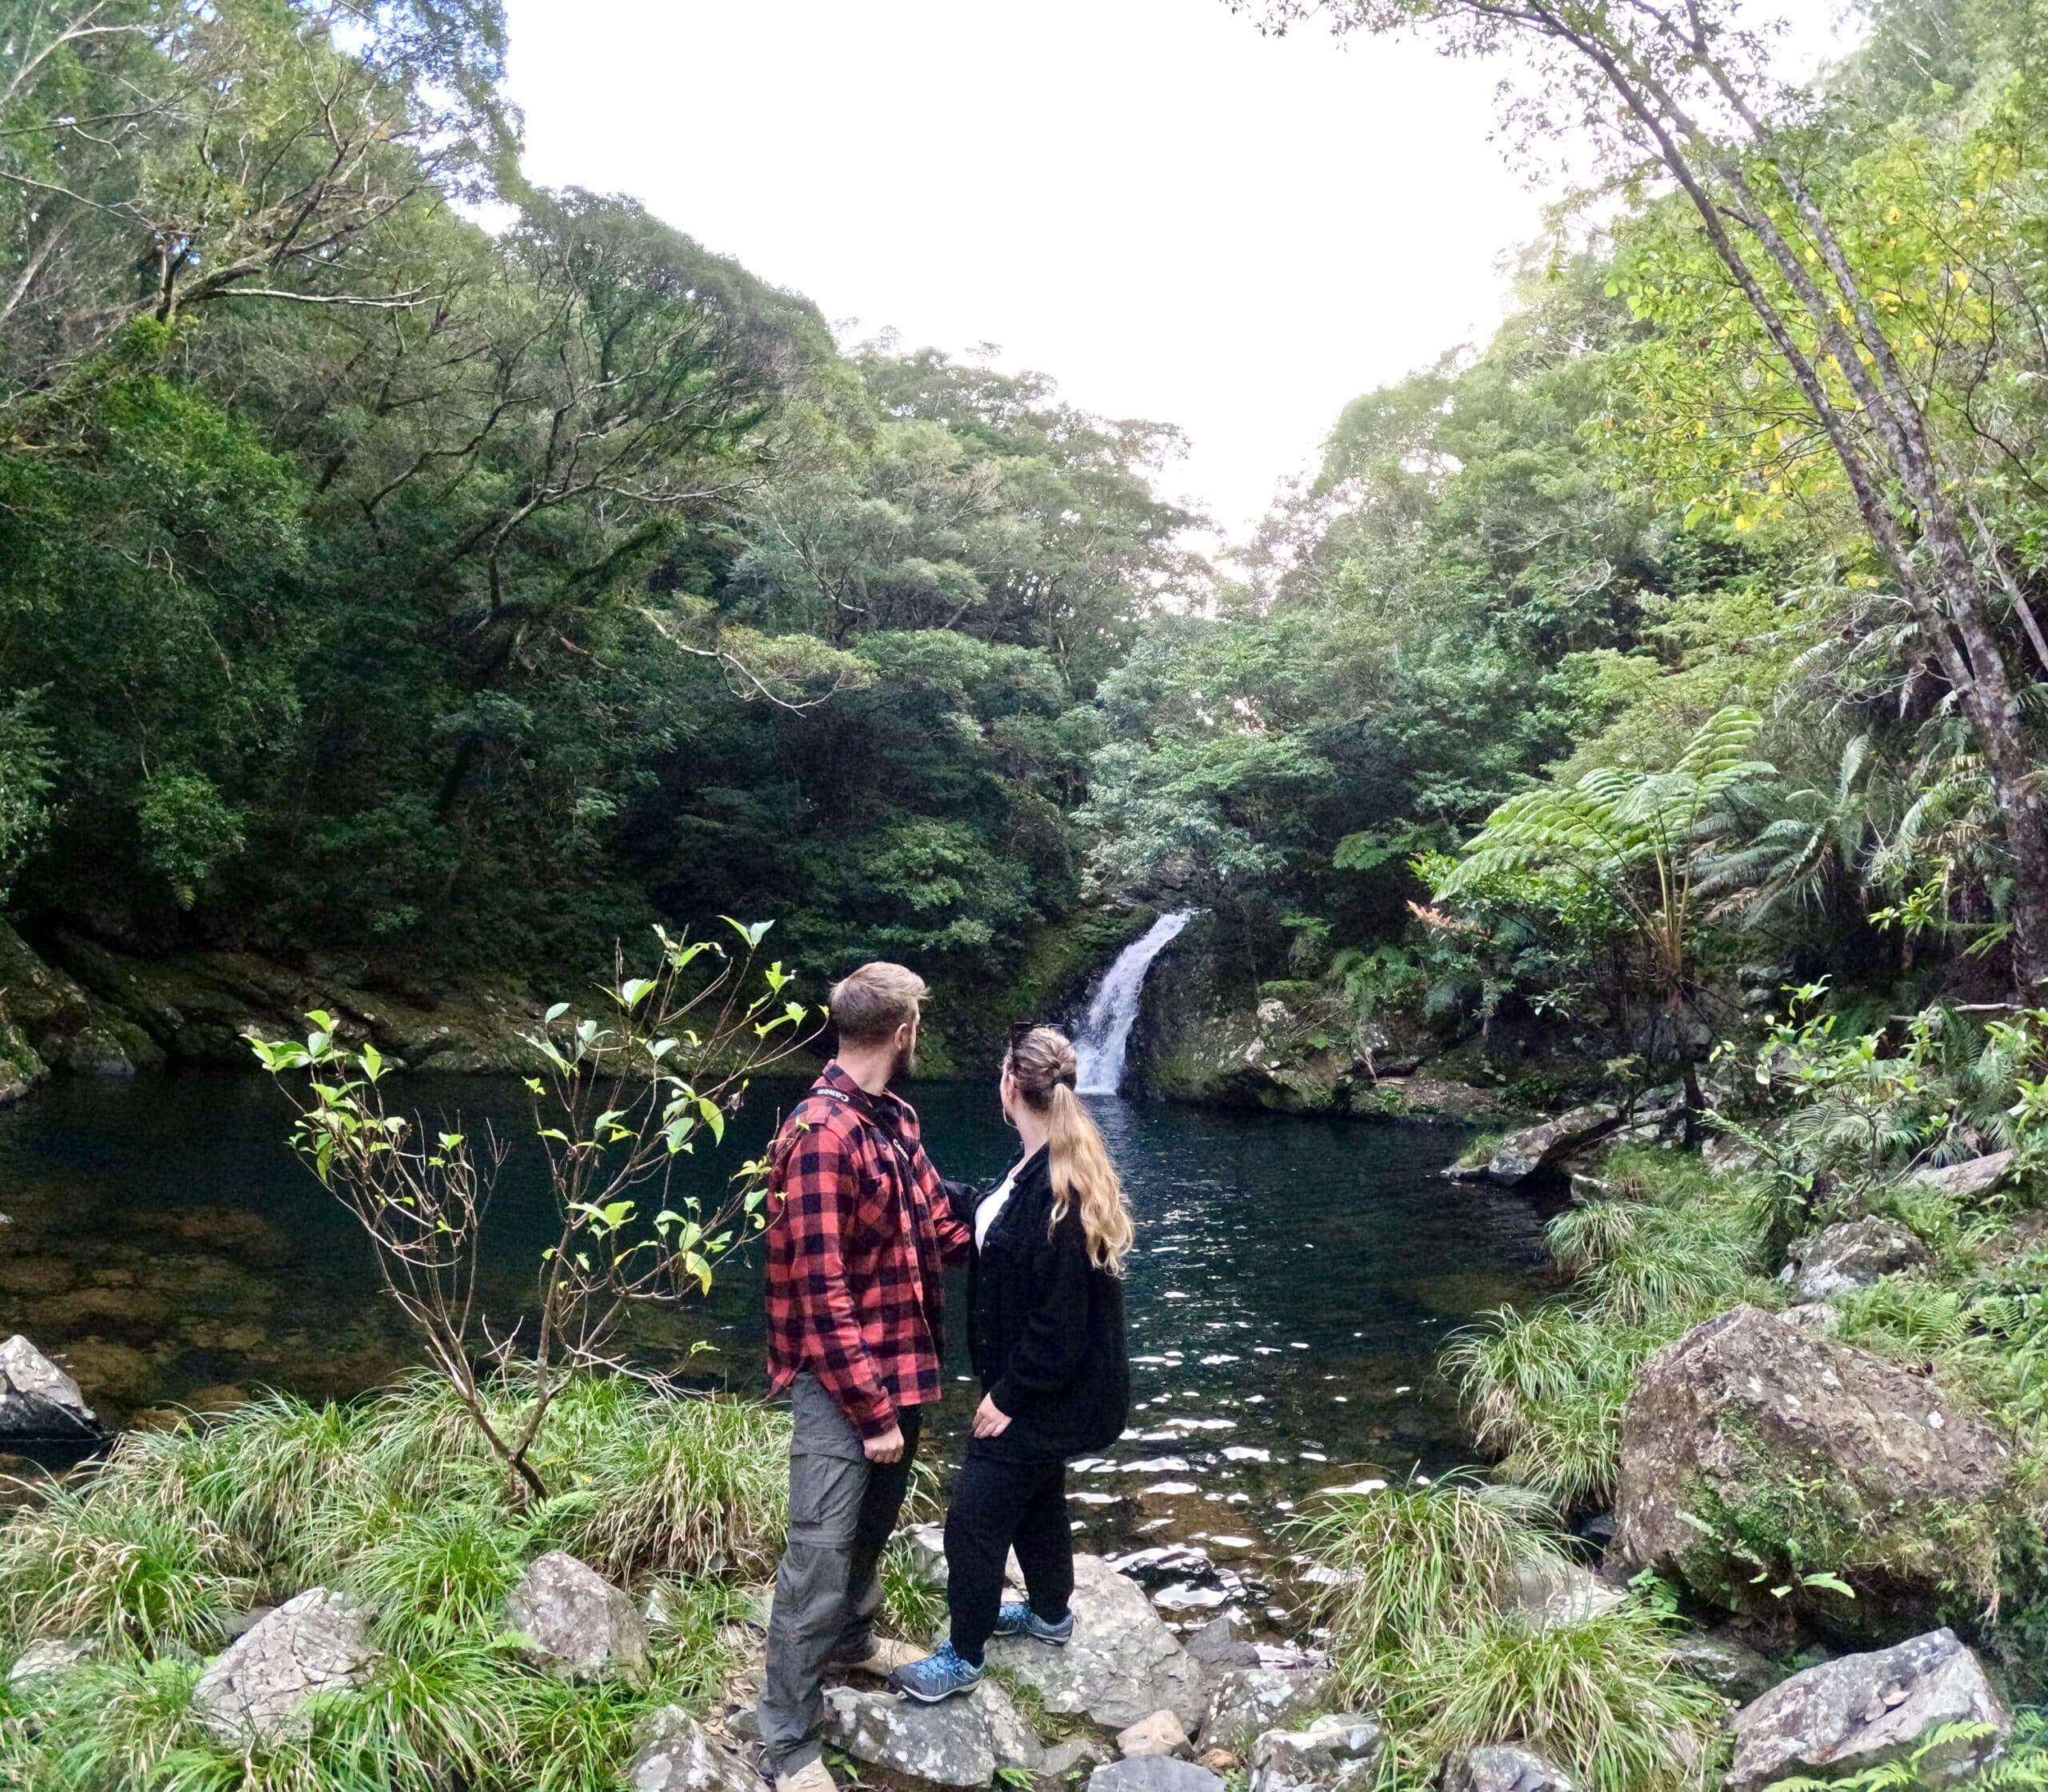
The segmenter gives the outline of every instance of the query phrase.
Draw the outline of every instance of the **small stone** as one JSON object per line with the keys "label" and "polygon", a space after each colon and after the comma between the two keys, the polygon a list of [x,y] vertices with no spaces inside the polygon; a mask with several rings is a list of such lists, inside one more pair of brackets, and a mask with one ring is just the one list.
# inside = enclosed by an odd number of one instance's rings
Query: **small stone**
{"label": "small stone", "polygon": [[1385,1746],[1385,1734],[1376,1722],[1357,1714],[1333,1714],[1318,1719],[1305,1729],[1292,1731],[1270,1730],[1259,1736],[1251,1751],[1248,1792],[1366,1792],[1374,1782]]}
{"label": "small stone", "polygon": [[1886,1275],[1926,1265],[1931,1255],[1914,1233],[1898,1221],[1874,1216],[1833,1225],[1793,1247],[1790,1264],[1799,1302],[1821,1302],[1836,1294],[1876,1283]]}
{"label": "small stone", "polygon": [[1518,1613],[1534,1630],[1543,1630],[1606,1614],[1626,1602],[1626,1594],[1577,1563],[1558,1558],[1551,1562],[1521,1564],[1517,1567],[1514,1586],[1502,1604],[1503,1609]]}
{"label": "small stone", "polygon": [[506,1599],[507,1627],[529,1640],[529,1656],[561,1677],[573,1679],[599,1677],[615,1671],[635,1684],[644,1679],[647,1670],[648,1628],[629,1596],[573,1556],[557,1550],[538,1558]]}
{"label": "small stone", "polygon": [[1143,1756],[1122,1760],[1096,1769],[1088,1781],[1087,1792],[1223,1792],[1224,1782],[1218,1775],[1203,1766],[1170,1756]]}
{"label": "small stone", "polygon": [[1265,1730],[1282,1729],[1309,1713],[1320,1696],[1327,1676],[1317,1670],[1260,1667],[1231,1668],[1210,1676],[1208,1702],[1200,1733],[1205,1741],[1230,1747],[1243,1746]]}
{"label": "small stone", "polygon": [[1766,1657],[1733,1636],[1721,1633],[1689,1633],[1678,1639],[1672,1648],[1671,1665],[1678,1671],[1706,1685],[1740,1706],[1755,1700],[1786,1677]]}
{"label": "small stone", "polygon": [[1162,1710],[1119,1732],[1115,1740],[1120,1755],[1126,1758],[1140,1756],[1185,1754],[1190,1748],[1191,1740],[1178,1716],[1170,1710]]}
{"label": "small stone", "polygon": [[46,1638],[31,1642],[14,1662],[8,1672],[7,1684],[17,1687],[30,1681],[62,1671],[75,1665],[96,1658],[103,1647],[98,1638],[80,1637],[65,1638]]}
{"label": "small stone", "polygon": [[761,1792],[761,1778],[750,1764],[714,1740],[697,1721],[679,1707],[666,1705],[637,1725],[632,1738],[637,1751],[627,1770],[627,1782],[633,1792]]}
{"label": "small stone", "polygon": [[361,1683],[374,1657],[364,1607],[338,1591],[314,1587],[283,1603],[230,1646],[202,1674],[190,1696],[194,1709],[210,1727],[230,1741],[252,1738],[266,1745],[310,1737],[312,1714],[305,1707],[314,1696]]}
{"label": "small stone", "polygon": [[1734,1751],[1725,1783],[1729,1792],[1754,1792],[1791,1775],[1847,1778],[1912,1755],[1931,1732],[1951,1726],[1974,1726],[1982,1734],[1942,1745],[1920,1764],[1920,1779],[1928,1784],[1967,1779],[2002,1752],[2013,1725],[1976,1657],[1946,1627],[1879,1651],[1846,1656],[1797,1674],[1734,1714]]}
{"label": "small stone", "polygon": [[1783,1322],[1826,1336],[1831,1336],[1838,1330],[1842,1318],[1840,1309],[1825,1301],[1798,1302],[1783,1310],[1777,1315]]}
{"label": "small stone", "polygon": [[1204,1750],[1195,1758],[1198,1764],[1220,1775],[1234,1771],[1242,1765],[1242,1757],[1227,1749],[1221,1747],[1212,1747]]}
{"label": "small stone", "polygon": [[70,1440],[96,1438],[102,1434],[99,1422],[76,1382],[45,1357],[25,1336],[17,1334],[0,1344],[0,1437],[11,1440]]}
{"label": "small stone", "polygon": [[1443,1762],[1439,1781],[1441,1792],[1574,1792],[1574,1783],[1566,1771],[1540,1756],[1518,1747],[1498,1746],[1478,1748],[1450,1755]]}
{"label": "small stone", "polygon": [[1257,1644],[1238,1636],[1233,1618],[1226,1614],[1217,1616],[1188,1637],[1184,1643],[1189,1654],[1206,1669],[1213,1671],[1230,1668],[1258,1666],[1260,1658]]}
{"label": "small stone", "polygon": [[2015,1160],[2015,1151],[2008,1150],[1970,1159],[1939,1169],[1922,1170],[1912,1179],[1919,1185],[1950,1199],[1962,1199],[1988,1191],[1995,1186]]}

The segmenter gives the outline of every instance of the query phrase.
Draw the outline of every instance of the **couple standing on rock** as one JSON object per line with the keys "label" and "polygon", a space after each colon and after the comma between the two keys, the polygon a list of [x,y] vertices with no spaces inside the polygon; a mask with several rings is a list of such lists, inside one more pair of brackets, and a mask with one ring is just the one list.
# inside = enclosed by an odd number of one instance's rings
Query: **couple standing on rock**
{"label": "couple standing on rock", "polygon": [[[830,992],[838,1051],[773,1145],[767,1278],[768,1348],[772,1389],[791,1393],[789,1537],[777,1578],[758,1716],[778,1792],[833,1792],[818,1736],[825,1672],[839,1667],[883,1675],[904,1695],[933,1702],[975,1685],[990,1636],[1023,1634],[1058,1646],[1071,1637],[1074,1566],[1065,1494],[1066,1461],[1112,1443],[1125,1427],[1129,1389],[1120,1274],[1134,1236],[1119,1182],[1098,1130],[1077,1095],[1075,1050],[1057,1029],[1030,1023],[1013,1028],[998,1082],[1002,1110],[1022,1139],[1019,1161],[986,1193],[939,1178],[922,1147],[916,1114],[888,1085],[914,1068],[925,982],[902,966],[878,962],[854,971]],[[924,1410],[940,1400],[943,1268],[969,1258],[971,1354],[983,1391],[945,1526],[950,1635],[931,1653],[875,1635],[880,1558],[906,1496]],[[1013,1544],[1025,1575],[1026,1602],[1002,1603],[1005,1565]]]}

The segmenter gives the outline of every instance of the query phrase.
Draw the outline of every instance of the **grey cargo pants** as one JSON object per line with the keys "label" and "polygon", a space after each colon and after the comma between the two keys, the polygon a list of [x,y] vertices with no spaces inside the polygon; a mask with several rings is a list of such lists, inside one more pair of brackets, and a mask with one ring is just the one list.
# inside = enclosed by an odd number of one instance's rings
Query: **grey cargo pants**
{"label": "grey cargo pants", "polygon": [[793,1383],[788,1536],[777,1576],[758,1712],[761,1738],[775,1774],[790,1774],[819,1757],[822,1678],[830,1663],[863,1658],[871,1646],[873,1622],[883,1600],[877,1567],[906,1494],[918,1437],[920,1409],[899,1408],[898,1418],[906,1446],[902,1460],[888,1464],[868,1462],[859,1436],[817,1379],[801,1374]]}

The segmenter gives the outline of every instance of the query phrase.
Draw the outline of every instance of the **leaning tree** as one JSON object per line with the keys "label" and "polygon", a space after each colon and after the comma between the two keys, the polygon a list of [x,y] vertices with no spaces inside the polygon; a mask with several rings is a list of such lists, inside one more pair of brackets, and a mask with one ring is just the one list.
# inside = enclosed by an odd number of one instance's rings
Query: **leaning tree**
{"label": "leaning tree", "polygon": [[1774,33],[1745,22],[1741,0],[1229,0],[1274,33],[1318,15],[1345,31],[1430,30],[1448,54],[1469,57],[1517,51],[1535,65],[1510,111],[1517,126],[1535,136],[1588,133],[1622,167],[1668,176],[1697,214],[1704,238],[1738,289],[1843,471],[1857,512],[1967,722],[1998,817],[2010,876],[2013,963],[2023,992],[2048,982],[2048,827],[2004,637],[2033,621],[2010,572],[2011,551],[1968,501],[1966,470],[1935,426],[1879,295],[1858,269],[1844,230],[1814,184],[1814,120],[1810,98],[1781,85],[1770,71]]}

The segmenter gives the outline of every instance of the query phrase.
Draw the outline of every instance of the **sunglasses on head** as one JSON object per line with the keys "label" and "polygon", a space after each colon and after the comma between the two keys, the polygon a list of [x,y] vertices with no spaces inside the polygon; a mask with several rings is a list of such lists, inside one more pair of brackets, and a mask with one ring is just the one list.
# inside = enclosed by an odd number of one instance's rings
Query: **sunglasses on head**
{"label": "sunglasses on head", "polygon": [[1022,1043],[1030,1034],[1046,1026],[1049,1023],[1032,1020],[1012,1023],[1009,1030],[1007,1050],[1010,1054],[1014,1055]]}

